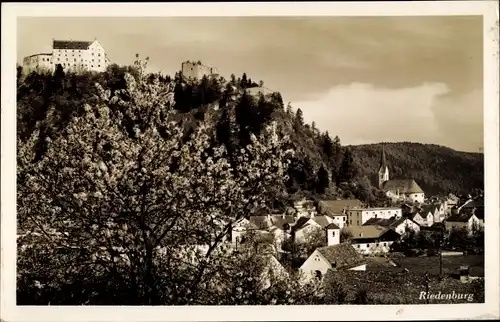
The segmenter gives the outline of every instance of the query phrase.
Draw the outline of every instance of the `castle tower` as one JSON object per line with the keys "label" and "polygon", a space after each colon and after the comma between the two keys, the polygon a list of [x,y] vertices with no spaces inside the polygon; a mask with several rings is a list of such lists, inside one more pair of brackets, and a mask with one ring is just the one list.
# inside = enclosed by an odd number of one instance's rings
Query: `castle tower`
{"label": "castle tower", "polygon": [[378,172],[378,180],[379,188],[382,188],[383,183],[389,180],[389,170],[387,165],[384,147],[382,144],[382,150],[380,164]]}

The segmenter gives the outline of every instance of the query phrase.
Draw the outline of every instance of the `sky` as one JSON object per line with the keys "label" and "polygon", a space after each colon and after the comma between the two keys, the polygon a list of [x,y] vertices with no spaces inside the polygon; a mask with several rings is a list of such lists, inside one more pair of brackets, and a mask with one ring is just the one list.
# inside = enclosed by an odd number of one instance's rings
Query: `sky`
{"label": "sky", "polygon": [[217,68],[220,74],[227,78],[233,73],[239,77],[245,72],[253,81],[263,80],[266,87],[280,91],[286,104],[290,102],[294,109],[301,108],[307,123],[316,122],[316,127],[332,136],[338,135],[342,144],[358,144],[407,141],[444,145],[460,151],[478,152],[483,145],[483,33],[481,16],[363,17],[337,17],[186,17],[76,18],[26,17],[18,18],[17,35],[17,59],[20,64],[24,56],[42,52],[51,52],[52,39],[65,40],[98,40],[103,46],[112,62],[119,64],[132,64],[136,53],[150,58],[149,69],[172,75],[179,70],[183,61],[194,60]]}

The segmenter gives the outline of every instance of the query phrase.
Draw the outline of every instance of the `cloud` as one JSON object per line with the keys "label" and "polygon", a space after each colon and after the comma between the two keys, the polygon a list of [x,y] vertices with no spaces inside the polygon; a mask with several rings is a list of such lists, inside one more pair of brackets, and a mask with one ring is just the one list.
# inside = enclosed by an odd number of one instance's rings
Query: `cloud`
{"label": "cloud", "polygon": [[[459,150],[477,150],[478,140],[482,140],[482,124],[482,102],[477,98],[481,96],[481,91],[475,91],[466,95],[452,96],[447,85],[443,83],[425,83],[416,87],[398,89],[378,88],[372,84],[362,83],[351,83],[353,84],[333,87],[325,94],[312,99],[292,103],[293,107],[302,109],[305,121],[309,123],[315,121],[317,127],[323,131],[328,131],[332,136],[338,135],[343,144],[355,144],[372,143],[384,141],[408,141],[446,145]],[[471,110],[471,105],[478,106]]]}

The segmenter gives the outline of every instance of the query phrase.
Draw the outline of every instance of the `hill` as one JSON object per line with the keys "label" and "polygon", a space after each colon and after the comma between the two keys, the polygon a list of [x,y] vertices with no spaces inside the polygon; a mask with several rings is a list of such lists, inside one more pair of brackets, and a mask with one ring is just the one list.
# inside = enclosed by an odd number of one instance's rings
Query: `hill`
{"label": "hill", "polygon": [[[104,90],[112,94],[126,87],[125,75],[130,73],[136,80],[144,75],[148,82],[159,82],[158,86],[169,86],[173,93],[175,102],[173,120],[183,128],[188,139],[191,132],[202,122],[209,122],[216,132],[215,140],[226,145],[229,151],[242,148],[249,143],[251,133],[258,135],[267,123],[277,122],[281,135],[290,137],[290,146],[296,153],[289,171],[288,190],[290,196],[322,196],[326,198],[333,198],[339,195],[357,196],[357,185],[349,186],[339,190],[335,187],[342,182],[356,181],[354,165],[350,151],[343,148],[338,137],[331,138],[328,132],[322,132],[312,124],[305,124],[300,110],[294,112],[290,104],[285,107],[280,93],[265,89],[263,81],[255,83],[244,73],[240,78],[232,75],[229,81],[217,75],[206,76],[199,80],[187,79],[179,72],[174,75],[143,74],[142,63],[138,60],[134,66],[124,66],[110,65],[104,73],[83,73],[75,74],[58,67],[53,74],[33,72],[27,75],[23,74],[21,66],[18,70],[17,85],[17,109],[18,113],[17,132],[19,143],[25,142],[30,139],[33,133],[38,133],[36,139],[36,151],[35,162],[44,156],[48,139],[56,137],[65,128],[72,118],[81,116],[84,111],[83,106],[87,104],[94,105],[99,103],[99,91]],[[125,115],[125,123],[130,132],[135,125],[142,123],[135,115]],[[119,113],[119,107],[110,106],[112,113]],[[96,82],[102,88],[97,90]]]}
{"label": "hill", "polygon": [[399,143],[383,143],[351,146],[355,161],[361,174],[368,176],[374,186],[377,182],[377,173],[380,162],[380,156],[383,144],[387,160],[391,179],[406,178],[414,178],[427,195],[432,195],[452,192],[460,194],[468,193],[475,189],[484,190],[484,155],[480,153],[459,152],[447,147],[437,145],[406,142]]}
{"label": "hill", "polygon": [[[352,146],[342,146],[339,138],[317,128],[314,123],[306,125],[300,108],[295,113],[290,103],[285,106],[280,93],[265,89],[263,81],[255,82],[244,73],[240,78],[233,75],[227,80],[218,75],[206,76],[199,80],[187,79],[179,72],[174,75],[145,75],[148,80],[160,82],[160,86],[170,86],[174,95],[175,121],[184,128],[187,140],[191,131],[201,123],[209,121],[216,133],[215,140],[225,145],[230,152],[248,145],[251,133],[258,134],[265,125],[273,121],[277,123],[282,135],[290,138],[290,148],[295,150],[295,156],[289,169],[287,187],[289,197],[332,198],[358,198],[372,205],[386,204],[387,199],[377,187],[373,175],[377,171],[380,145]],[[103,89],[113,93],[126,87],[125,74],[129,73],[137,79],[142,72],[140,59],[132,66],[110,65],[104,73],[67,74],[60,67],[52,74],[39,74],[35,72],[25,76],[19,68],[17,83],[18,139],[24,143],[36,129],[39,133],[35,161],[43,156],[47,139],[55,137],[62,131],[72,118],[82,114],[84,104],[98,104],[98,90],[94,84],[99,83]],[[425,190],[434,193],[452,190],[462,191],[471,188],[482,188],[482,156],[457,152],[443,147],[403,143],[405,144],[389,144],[387,151],[392,177],[407,176],[415,178]],[[128,127],[132,128],[134,124],[142,121],[133,116],[126,116]]]}

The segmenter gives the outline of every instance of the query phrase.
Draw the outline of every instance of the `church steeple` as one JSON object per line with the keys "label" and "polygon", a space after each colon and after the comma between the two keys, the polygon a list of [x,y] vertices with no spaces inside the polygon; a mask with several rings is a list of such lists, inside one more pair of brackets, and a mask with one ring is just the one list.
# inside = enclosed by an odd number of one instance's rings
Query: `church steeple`
{"label": "church steeple", "polygon": [[386,157],[385,152],[384,145],[382,145],[382,149],[380,162],[379,171],[384,171],[387,166]]}
{"label": "church steeple", "polygon": [[382,150],[381,154],[380,163],[378,174],[379,183],[379,188],[382,188],[384,182],[388,181],[389,179],[389,172],[387,164],[385,152],[384,145],[382,145]]}

